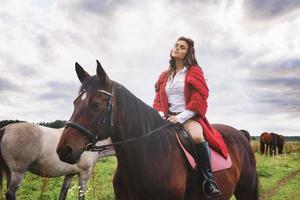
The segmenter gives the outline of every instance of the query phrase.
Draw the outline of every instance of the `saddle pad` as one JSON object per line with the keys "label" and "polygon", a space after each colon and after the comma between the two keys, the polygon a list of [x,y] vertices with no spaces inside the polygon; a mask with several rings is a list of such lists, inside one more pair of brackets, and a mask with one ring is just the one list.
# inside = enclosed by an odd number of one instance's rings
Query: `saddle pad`
{"label": "saddle pad", "polygon": [[[223,170],[227,169],[231,167],[232,163],[230,156],[230,154],[226,160],[223,156],[222,156],[212,149],[210,147],[211,157],[211,161],[212,171],[214,172]],[[177,139],[189,163],[193,170],[194,168],[195,170],[196,165],[195,161],[193,157],[185,148],[181,142],[179,138],[176,133],[176,135]]]}

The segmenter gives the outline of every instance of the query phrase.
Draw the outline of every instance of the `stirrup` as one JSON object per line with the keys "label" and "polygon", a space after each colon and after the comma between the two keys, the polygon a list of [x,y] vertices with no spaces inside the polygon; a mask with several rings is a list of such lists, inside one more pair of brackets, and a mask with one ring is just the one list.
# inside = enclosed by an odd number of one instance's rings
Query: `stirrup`
{"label": "stirrup", "polygon": [[[212,199],[218,197],[222,195],[222,193],[217,184],[215,181],[210,179],[209,181],[205,180],[203,180],[202,188],[203,192],[204,195],[206,199]],[[211,195],[206,192],[205,185],[208,184],[209,184],[209,183],[214,185],[219,191],[220,192],[214,195]]]}

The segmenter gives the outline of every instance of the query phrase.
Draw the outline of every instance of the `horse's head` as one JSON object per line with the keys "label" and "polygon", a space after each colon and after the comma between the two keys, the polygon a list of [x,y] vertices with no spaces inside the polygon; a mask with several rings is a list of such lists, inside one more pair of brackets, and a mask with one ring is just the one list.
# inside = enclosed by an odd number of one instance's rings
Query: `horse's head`
{"label": "horse's head", "polygon": [[79,94],[73,103],[74,105],[74,110],[70,119],[67,123],[59,142],[57,149],[57,153],[62,161],[72,164],[77,162],[81,154],[89,145],[93,145],[98,141],[109,137],[109,132],[112,121],[112,82],[107,75],[99,62],[97,60],[97,75],[91,77],[77,62],[75,65],[77,76],[82,84],[80,89]]}

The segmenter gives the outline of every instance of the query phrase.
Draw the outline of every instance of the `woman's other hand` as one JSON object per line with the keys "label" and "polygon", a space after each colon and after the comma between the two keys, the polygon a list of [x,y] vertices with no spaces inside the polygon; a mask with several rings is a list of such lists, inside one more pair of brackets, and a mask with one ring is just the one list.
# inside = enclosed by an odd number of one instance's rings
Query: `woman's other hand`
{"label": "woman's other hand", "polygon": [[168,117],[168,119],[167,120],[172,123],[174,124],[178,123],[177,115],[176,117],[175,115],[173,116]]}

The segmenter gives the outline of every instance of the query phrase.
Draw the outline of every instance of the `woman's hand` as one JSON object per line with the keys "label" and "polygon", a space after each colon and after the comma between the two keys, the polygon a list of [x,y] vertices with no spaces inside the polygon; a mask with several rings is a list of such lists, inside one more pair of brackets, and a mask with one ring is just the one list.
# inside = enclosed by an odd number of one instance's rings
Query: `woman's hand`
{"label": "woman's hand", "polygon": [[170,116],[167,120],[170,122],[174,124],[178,123],[178,120],[176,116],[174,115],[172,116]]}

